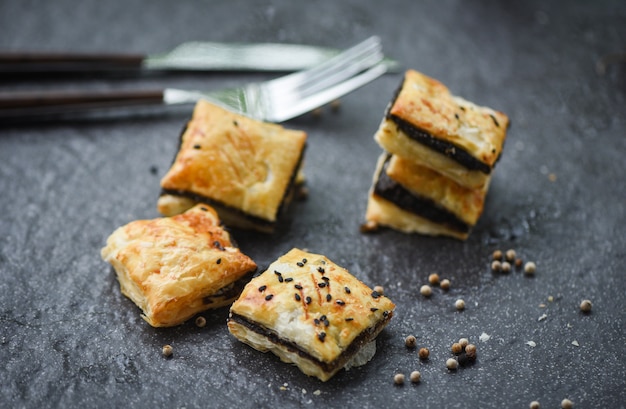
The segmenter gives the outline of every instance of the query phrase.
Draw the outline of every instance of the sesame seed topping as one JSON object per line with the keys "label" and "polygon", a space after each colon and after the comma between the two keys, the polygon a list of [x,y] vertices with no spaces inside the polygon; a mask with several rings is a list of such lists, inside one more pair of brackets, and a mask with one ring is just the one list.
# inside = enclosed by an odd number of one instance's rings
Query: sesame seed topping
{"label": "sesame seed topping", "polygon": [[370,308],[370,311],[374,312],[378,311],[378,308],[372,307],[374,308]]}
{"label": "sesame seed topping", "polygon": [[263,285],[259,287],[258,290],[260,292],[261,292],[265,291],[267,287],[266,285]]}
{"label": "sesame seed topping", "polygon": [[331,294],[327,294],[326,297],[326,301],[330,302],[332,298]]}
{"label": "sesame seed topping", "polygon": [[275,270],[274,273],[275,274],[279,276],[283,275],[282,274],[281,272]]}
{"label": "sesame seed topping", "polygon": [[219,258],[216,260],[216,264],[221,264],[222,259],[220,258]]}
{"label": "sesame seed topping", "polygon": [[323,275],[322,280],[326,281],[324,282],[329,282],[330,280],[328,277],[324,276]]}
{"label": "sesame seed topping", "polygon": [[307,263],[307,259],[305,258],[303,258],[302,261],[303,264],[306,264]]}
{"label": "sesame seed topping", "polygon": [[311,297],[309,296],[308,295],[305,299],[306,304],[310,304],[312,301]]}
{"label": "sesame seed topping", "polygon": [[345,288],[344,286],[344,289],[347,294],[350,294],[351,292],[350,288],[346,286]]}
{"label": "sesame seed topping", "polygon": [[322,342],[324,342],[326,335],[326,333],[324,332],[320,332],[318,335],[318,339]]}
{"label": "sesame seed topping", "polygon": [[341,305],[341,306],[345,305],[345,302],[339,299],[337,301],[336,299],[336,304]]}
{"label": "sesame seed topping", "polygon": [[318,283],[318,287],[322,288],[326,287],[326,283],[324,282],[320,282],[322,283]]}
{"label": "sesame seed topping", "polygon": [[376,292],[378,291],[373,291],[371,294],[372,298],[376,299],[380,297],[380,293]]}
{"label": "sesame seed topping", "polygon": [[197,149],[201,149],[201,146],[197,144],[192,147],[197,150]]}
{"label": "sesame seed topping", "polygon": [[298,265],[296,266],[303,267],[304,265],[304,263],[300,262],[295,263]]}
{"label": "sesame seed topping", "polygon": [[323,267],[319,266],[317,269],[317,271],[323,274],[325,273],[325,269]]}
{"label": "sesame seed topping", "polygon": [[301,285],[297,284],[295,284],[294,287],[299,290],[302,290],[303,288]]}
{"label": "sesame seed topping", "polygon": [[286,283],[287,282],[292,282],[293,280],[293,278],[291,277],[286,278],[284,279]]}
{"label": "sesame seed topping", "polygon": [[266,296],[265,299],[267,301],[271,300],[273,298],[273,294],[270,294]]}
{"label": "sesame seed topping", "polygon": [[320,324],[320,320],[316,318],[314,320],[314,324],[317,325],[319,325]]}
{"label": "sesame seed topping", "polygon": [[297,301],[301,301],[301,299],[300,295],[296,293],[295,296],[295,300]]}
{"label": "sesame seed topping", "polygon": [[347,317],[349,318],[345,318],[345,321],[350,322],[348,321],[352,321],[355,319],[351,317]]}

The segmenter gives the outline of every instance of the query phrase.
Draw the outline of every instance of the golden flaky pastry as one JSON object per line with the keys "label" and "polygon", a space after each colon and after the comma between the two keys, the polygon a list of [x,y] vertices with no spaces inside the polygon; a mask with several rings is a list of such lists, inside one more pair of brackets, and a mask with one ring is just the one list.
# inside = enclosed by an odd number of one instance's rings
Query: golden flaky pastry
{"label": "golden flaky pastry", "polygon": [[480,189],[469,189],[461,186],[454,181],[430,169],[399,156],[383,153],[379,158],[366,212],[366,220],[381,225],[390,227],[408,233],[419,233],[431,235],[443,235],[465,240],[482,213],[489,183],[489,179]]}
{"label": "golden flaky pastry", "polygon": [[408,70],[397,94],[391,102],[386,114],[375,136],[376,141],[388,152],[409,158],[441,173],[469,188],[479,188],[486,183],[491,172],[501,154],[509,125],[509,118],[503,113],[487,107],[479,106],[462,98],[452,95],[446,86],[434,79],[413,70]]}
{"label": "golden flaky pastry", "polygon": [[165,327],[180,324],[197,313],[209,309],[227,305],[238,296],[248,275],[256,270],[256,263],[234,246],[228,233],[221,227],[216,211],[205,204],[199,204],[184,213],[176,216],[134,221],[115,230],[108,239],[106,245],[101,251],[102,258],[113,266],[116,271],[122,293],[131,299],[143,312],[143,318],[153,327]]}
{"label": "golden flaky pastry", "polygon": [[171,167],[161,181],[162,195],[157,204],[159,212],[165,215],[172,215],[180,212],[199,202],[206,202],[215,208],[223,222],[228,226],[254,229],[267,232],[272,231],[280,213],[290,200],[303,160],[307,136],[305,132],[286,129],[280,125],[262,122],[230,112],[201,99],[197,104],[192,117],[181,136],[180,148]]}
{"label": "golden flaky pastry", "polygon": [[316,377],[323,381],[328,380],[372,341],[391,319],[395,306],[389,299],[373,291],[343,268],[337,265],[324,256],[310,253],[297,249],[292,249],[269,266],[267,270],[247,284],[239,298],[231,306],[228,328],[235,337],[256,349],[264,352],[271,351],[283,361],[296,364],[304,374]]}

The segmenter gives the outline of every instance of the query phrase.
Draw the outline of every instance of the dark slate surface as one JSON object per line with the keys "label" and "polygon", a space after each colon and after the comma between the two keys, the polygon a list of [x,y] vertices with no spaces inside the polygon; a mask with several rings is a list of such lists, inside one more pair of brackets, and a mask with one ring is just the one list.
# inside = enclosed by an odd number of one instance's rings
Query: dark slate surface
{"label": "dark slate surface", "polygon": [[[624,349],[626,224],[625,199],[626,70],[623,55],[599,74],[596,64],[626,50],[626,7],[622,1],[577,2],[401,1],[295,2],[276,0],[254,4],[238,1],[90,1],[0,2],[0,48],[6,50],[46,50],[160,52],[188,40],[305,42],[345,48],[375,33],[381,36],[387,54],[447,84],[456,94],[510,114],[512,125],[501,161],[496,169],[483,216],[467,242],[384,231],[370,236],[359,233],[378,149],[372,137],[402,74],[390,74],[342,99],[340,112],[325,111],[319,119],[308,114],[285,124],[309,132],[306,168],[310,198],[294,207],[282,229],[272,237],[234,231],[241,247],[263,267],[295,245],[325,254],[371,286],[381,284],[397,305],[396,316],[378,339],[378,353],[367,366],[342,372],[325,384],[303,375],[297,369],[234,341],[225,327],[226,309],[206,315],[209,324],[200,330],[192,322],[173,329],[153,329],[140,319],[139,310],[120,293],[113,271],[98,256],[106,238],[116,227],[138,218],[154,218],[160,179],[171,162],[185,115],[0,127],[0,401],[3,407],[334,407],[523,408],[538,399],[543,407],[557,408],[564,397],[572,400],[577,408],[626,408]],[[164,86],[211,89],[272,77],[268,74],[222,74],[103,78],[79,78],[0,83],[1,90],[43,87],[144,88]],[[538,265],[535,279],[517,272],[501,276],[489,272],[489,256],[493,250],[510,248]],[[451,343],[463,336],[478,344],[478,361],[472,366],[450,374],[445,367]],[[452,280],[452,290],[424,299],[418,289],[433,271]],[[432,351],[430,361],[422,362],[403,343],[409,333]],[[394,387],[393,374],[421,370],[422,384]],[[584,316],[577,305],[585,298],[593,300],[593,313]],[[467,301],[466,311],[456,313],[453,304],[458,297]],[[163,344],[175,347],[172,360],[161,357]]]}

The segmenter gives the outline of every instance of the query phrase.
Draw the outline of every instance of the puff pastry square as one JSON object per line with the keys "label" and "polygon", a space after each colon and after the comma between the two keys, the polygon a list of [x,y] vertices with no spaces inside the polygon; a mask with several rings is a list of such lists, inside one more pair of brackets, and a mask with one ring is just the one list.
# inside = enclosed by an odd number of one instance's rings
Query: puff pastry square
{"label": "puff pastry square", "polygon": [[207,203],[215,208],[225,225],[268,232],[273,231],[282,209],[286,208],[293,195],[294,187],[300,178],[307,136],[305,132],[286,129],[279,125],[258,121],[230,112],[201,99],[197,104],[192,116],[181,136],[179,150],[171,167],[161,180],[162,193],[157,206],[159,213],[168,216],[179,213],[199,202]]}
{"label": "puff pastry square", "polygon": [[303,373],[326,381],[357,356],[360,350],[371,343],[391,319],[395,306],[391,300],[373,291],[343,268],[337,265],[324,256],[310,253],[294,248],[270,265],[268,269],[248,283],[240,296],[231,306],[228,324],[229,331],[241,341],[262,352],[271,351],[283,361],[296,364]]}
{"label": "puff pastry square", "polygon": [[485,198],[488,190],[489,180],[479,189],[471,189],[465,188],[454,181],[428,168],[400,156],[383,153],[379,158],[372,188],[370,192],[366,214],[366,220],[405,232],[448,236],[463,240],[468,237],[472,227],[476,224],[483,210]]}
{"label": "puff pastry square", "polygon": [[171,217],[164,217],[151,220],[137,220],[119,228],[110,235],[101,253],[103,260],[111,263],[116,272],[122,293],[133,301],[143,312],[143,318],[153,327],[167,327],[180,324],[201,311],[230,304],[238,295],[256,268],[256,263],[233,245],[229,233],[220,226],[220,221],[215,210],[204,204],[198,204],[182,214]]}
{"label": "puff pastry square", "polygon": [[447,87],[438,81],[414,70],[408,70],[398,91],[388,107],[386,114],[375,136],[375,140],[388,152],[408,158],[447,176],[461,185],[470,188],[481,188],[488,180],[491,172],[501,154],[510,122],[506,114],[487,107],[479,106],[462,98],[452,95]]}

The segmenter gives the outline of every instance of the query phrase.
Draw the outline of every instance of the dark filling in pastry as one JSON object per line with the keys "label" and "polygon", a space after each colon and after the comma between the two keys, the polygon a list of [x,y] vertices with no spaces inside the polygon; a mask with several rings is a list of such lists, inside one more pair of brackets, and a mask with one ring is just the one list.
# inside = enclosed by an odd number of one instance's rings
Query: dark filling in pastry
{"label": "dark filling in pastry", "polygon": [[[231,214],[235,214],[239,217],[254,225],[260,230],[266,232],[271,232],[274,230],[276,223],[244,212],[240,209],[232,207],[214,199],[189,191],[174,189],[162,189],[161,195],[171,195],[189,198],[195,202],[203,202],[208,204],[215,208],[218,213],[223,210]],[[296,187],[295,182],[298,172],[301,166],[306,148],[306,143],[301,152],[293,172],[292,173],[288,185],[283,194],[277,214],[280,215],[285,209],[289,203],[288,199],[293,196],[293,192]],[[180,136],[178,152],[180,149],[187,126],[185,125]],[[176,154],[173,162],[175,162]]]}
{"label": "dark filling in pastry", "polygon": [[398,97],[404,84],[404,80],[396,91],[392,100],[387,109],[386,118],[392,121],[409,137],[415,141],[436,151],[452,159],[467,169],[480,171],[486,174],[490,174],[491,170],[490,166],[482,162],[457,145],[451,143],[437,138],[431,134],[413,125],[407,121],[395,115],[390,114],[390,110]]}
{"label": "dark filling in pastry", "polygon": [[249,320],[242,316],[232,313],[229,319],[247,328],[252,331],[265,337],[273,343],[285,348],[290,352],[297,353],[300,357],[308,360],[314,363],[326,373],[333,373],[346,365],[351,358],[365,345],[374,339],[391,318],[394,313],[391,311],[385,311],[381,320],[377,322],[375,326],[366,329],[357,336],[354,340],[334,361],[328,362],[321,361],[307,352],[303,350],[296,344],[288,340],[281,338],[277,333]]}
{"label": "dark filling in pastry", "polygon": [[469,233],[471,226],[461,220],[455,215],[439,205],[431,199],[416,196],[410,192],[400,184],[390,178],[386,172],[391,156],[388,155],[377,177],[377,180],[374,186],[374,193],[379,196],[393,203],[400,208],[420,216],[433,222],[462,233]]}

